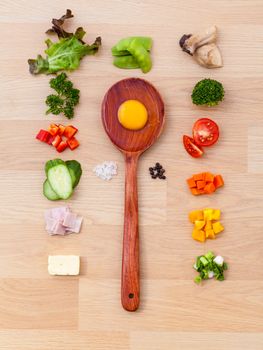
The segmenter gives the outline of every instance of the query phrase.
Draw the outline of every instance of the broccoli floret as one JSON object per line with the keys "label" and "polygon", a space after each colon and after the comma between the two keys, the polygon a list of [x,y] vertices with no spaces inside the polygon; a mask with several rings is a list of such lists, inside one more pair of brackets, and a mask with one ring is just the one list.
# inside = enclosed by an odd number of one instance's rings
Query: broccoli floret
{"label": "broccoli floret", "polygon": [[223,100],[224,96],[224,90],[223,85],[219,82],[215,80],[209,79],[203,79],[196,84],[191,95],[193,103],[197,105],[201,105],[214,106],[218,104],[219,102]]}

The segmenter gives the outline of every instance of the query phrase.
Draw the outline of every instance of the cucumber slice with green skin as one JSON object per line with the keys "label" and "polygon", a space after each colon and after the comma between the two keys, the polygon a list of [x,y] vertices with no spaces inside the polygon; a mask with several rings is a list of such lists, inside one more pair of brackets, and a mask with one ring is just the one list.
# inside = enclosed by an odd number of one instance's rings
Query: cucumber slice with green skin
{"label": "cucumber slice with green skin", "polygon": [[71,177],[72,181],[72,185],[74,189],[78,184],[80,180],[82,173],[82,169],[80,163],[75,160],[70,160],[65,162],[69,170]]}
{"label": "cucumber slice with green skin", "polygon": [[63,160],[59,159],[53,159],[55,160],[50,160],[46,162],[45,167],[46,176],[48,176],[48,173],[49,169],[55,166],[60,164],[62,165],[66,165],[66,164]]}
{"label": "cucumber slice with green skin", "polygon": [[55,160],[48,161],[46,164],[46,168],[47,178],[52,188],[57,195],[62,199],[67,199],[72,195],[73,191],[72,181],[70,173],[68,167],[67,167],[65,162],[59,159],[55,159]]}
{"label": "cucumber slice with green skin", "polygon": [[53,201],[59,200],[60,198],[57,194],[52,188],[48,180],[46,179],[44,183],[43,184],[43,193],[46,198]]}

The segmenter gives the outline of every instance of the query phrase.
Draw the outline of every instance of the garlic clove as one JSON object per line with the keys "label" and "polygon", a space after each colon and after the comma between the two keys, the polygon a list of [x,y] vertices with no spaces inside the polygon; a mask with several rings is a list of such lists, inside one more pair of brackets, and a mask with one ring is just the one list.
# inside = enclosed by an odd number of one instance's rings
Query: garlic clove
{"label": "garlic clove", "polygon": [[212,44],[204,45],[196,50],[193,56],[196,61],[202,66],[206,67],[207,68],[219,68],[223,66],[223,62],[221,54],[219,49],[216,44]]}

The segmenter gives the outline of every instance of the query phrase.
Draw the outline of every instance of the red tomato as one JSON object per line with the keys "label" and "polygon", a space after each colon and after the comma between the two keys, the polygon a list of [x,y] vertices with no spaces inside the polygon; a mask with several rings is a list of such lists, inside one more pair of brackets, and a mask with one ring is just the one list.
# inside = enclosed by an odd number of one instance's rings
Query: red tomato
{"label": "red tomato", "polygon": [[192,157],[197,158],[201,157],[202,156],[204,152],[203,152],[202,148],[197,146],[192,138],[184,134],[183,139],[184,146],[186,150]]}
{"label": "red tomato", "polygon": [[217,142],[217,141],[219,137],[219,128],[217,124],[213,121],[207,118],[203,118],[196,121],[193,127],[193,137],[196,144],[196,145],[205,147],[210,146]]}

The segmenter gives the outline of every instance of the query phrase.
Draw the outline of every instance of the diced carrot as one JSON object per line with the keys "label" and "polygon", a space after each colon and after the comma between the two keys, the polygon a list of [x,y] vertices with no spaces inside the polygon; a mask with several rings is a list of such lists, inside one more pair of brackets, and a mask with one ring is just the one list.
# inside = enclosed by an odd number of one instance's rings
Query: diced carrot
{"label": "diced carrot", "polygon": [[193,178],[189,178],[188,180],[187,178],[187,181],[189,188],[195,188],[196,187],[196,183]]}
{"label": "diced carrot", "polygon": [[190,189],[192,194],[195,195],[200,195],[200,190],[199,190],[196,188],[192,188]]}
{"label": "diced carrot", "polygon": [[206,172],[205,175],[205,181],[208,182],[213,182],[214,180],[214,175],[209,172]]}
{"label": "diced carrot", "polygon": [[61,137],[63,135],[66,128],[64,125],[60,124],[58,126],[59,130],[58,133]]}
{"label": "diced carrot", "polygon": [[197,189],[201,189],[205,188],[206,184],[206,182],[202,180],[196,182],[197,188]]}
{"label": "diced carrot", "polygon": [[215,187],[213,183],[208,183],[204,188],[205,193],[210,194],[214,192],[216,188]]}
{"label": "diced carrot", "polygon": [[70,149],[73,150],[79,146],[79,144],[78,140],[74,137],[70,138],[72,139],[67,140],[67,143]]}
{"label": "diced carrot", "polygon": [[201,173],[193,175],[194,182],[195,181],[204,180],[203,175],[203,173]]}
{"label": "diced carrot", "polygon": [[224,181],[221,175],[216,175],[214,179],[214,185],[216,189],[223,186],[224,185]]}

